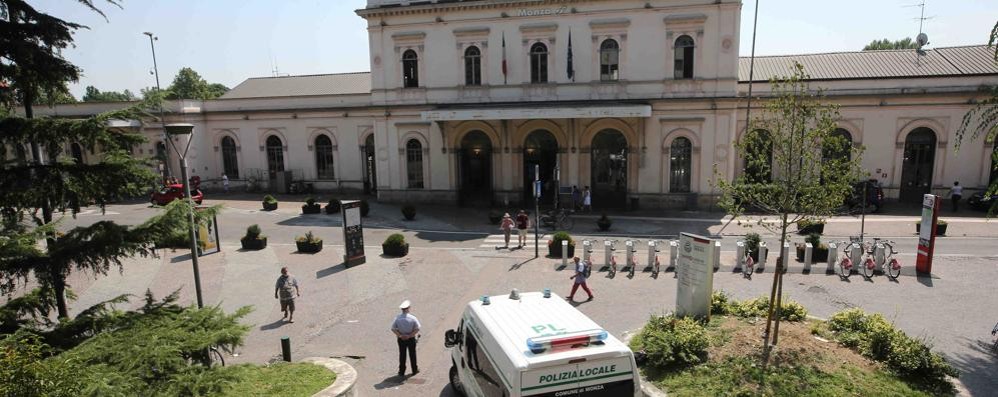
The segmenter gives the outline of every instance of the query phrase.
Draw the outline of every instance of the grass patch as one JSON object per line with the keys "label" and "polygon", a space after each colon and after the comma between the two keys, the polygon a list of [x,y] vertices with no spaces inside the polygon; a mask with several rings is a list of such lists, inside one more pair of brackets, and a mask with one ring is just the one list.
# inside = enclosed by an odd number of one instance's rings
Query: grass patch
{"label": "grass patch", "polygon": [[335,381],[336,375],[324,367],[319,365],[308,363],[285,363],[281,362],[265,366],[249,365],[249,364],[225,367],[237,379],[225,393],[215,395],[215,397],[274,396],[310,396],[327,387]]}

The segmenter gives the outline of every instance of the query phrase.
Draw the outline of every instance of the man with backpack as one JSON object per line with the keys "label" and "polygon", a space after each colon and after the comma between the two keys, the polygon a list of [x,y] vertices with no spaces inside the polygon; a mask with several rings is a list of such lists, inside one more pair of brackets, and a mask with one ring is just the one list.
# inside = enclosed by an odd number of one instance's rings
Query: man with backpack
{"label": "man with backpack", "polygon": [[289,274],[287,267],[281,267],[281,275],[277,280],[275,287],[275,299],[280,299],[281,309],[289,323],[294,323],[293,316],[295,305],[294,301],[295,297],[300,297],[300,290],[297,280]]}
{"label": "man with backpack", "polygon": [[569,278],[575,280],[569,296],[566,300],[574,301],[574,295],[579,287],[581,286],[588,295],[586,302],[592,301],[594,297],[586,282],[588,277],[591,273],[591,265],[589,262],[581,261],[579,257],[574,257],[573,259],[575,266],[575,274]]}
{"label": "man with backpack", "polygon": [[516,217],[516,226],[518,230],[518,248],[522,248],[526,244],[527,236],[527,231],[530,225],[530,220],[524,209],[523,211],[522,208]]}

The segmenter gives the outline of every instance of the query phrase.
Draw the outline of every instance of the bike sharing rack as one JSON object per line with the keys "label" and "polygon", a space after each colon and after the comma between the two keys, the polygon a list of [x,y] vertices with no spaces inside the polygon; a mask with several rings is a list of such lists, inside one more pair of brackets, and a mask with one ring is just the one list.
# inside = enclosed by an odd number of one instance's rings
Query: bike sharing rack
{"label": "bike sharing rack", "polygon": [[826,270],[826,274],[829,275],[835,274],[835,270],[834,267],[837,262],[838,256],[838,247],[837,243],[829,243],[828,246],[827,266]]}
{"label": "bike sharing rack", "polygon": [[744,267],[745,247],[744,241],[740,240],[736,242],[736,252],[735,265],[734,272],[743,272],[745,271]]}
{"label": "bike sharing rack", "polygon": [[657,255],[659,251],[656,240],[649,240],[647,244],[648,246],[647,269],[651,269],[654,270],[654,266]]}
{"label": "bike sharing rack", "polygon": [[813,254],[813,248],[814,248],[812,244],[808,242],[809,243],[805,243],[804,264],[804,273],[810,273],[811,269]]}
{"label": "bike sharing rack", "polygon": [[670,244],[670,262],[667,271],[675,271],[677,263],[678,257],[678,240],[672,240],[668,243]]}
{"label": "bike sharing rack", "polygon": [[583,243],[583,261],[588,262],[586,263],[591,263],[591,255],[593,251],[592,242],[593,241],[588,240],[584,240]]}
{"label": "bike sharing rack", "polygon": [[561,243],[561,259],[562,259],[561,263],[560,268],[563,269],[567,268],[568,264],[568,241],[566,240],[562,240]]}
{"label": "bike sharing rack", "polygon": [[758,256],[758,260],[756,264],[756,270],[754,271],[760,272],[764,271],[765,267],[768,257],[768,247],[765,242],[760,242],[758,249],[759,249]]}
{"label": "bike sharing rack", "polygon": [[627,269],[629,271],[633,271],[632,267],[634,267],[634,253],[636,253],[635,242],[634,240],[625,240],[625,247],[626,251],[625,255],[626,261],[625,266],[621,270]]}

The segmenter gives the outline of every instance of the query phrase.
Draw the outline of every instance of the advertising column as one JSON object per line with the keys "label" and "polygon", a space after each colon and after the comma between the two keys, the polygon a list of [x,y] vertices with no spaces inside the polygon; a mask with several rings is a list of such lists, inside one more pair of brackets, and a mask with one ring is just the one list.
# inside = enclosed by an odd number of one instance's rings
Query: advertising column
{"label": "advertising column", "polygon": [[938,213],[941,206],[941,197],[929,194],[923,196],[922,214],[917,251],[916,270],[918,274],[930,274],[934,250],[934,242],[936,235],[936,231],[935,226],[938,220]]}
{"label": "advertising column", "polygon": [[345,200],[341,202],[341,211],[343,215],[343,232],[345,249],[344,252],[344,266],[348,267],[365,263],[366,259],[364,248],[363,233],[360,209],[361,202],[357,200]]}
{"label": "advertising column", "polygon": [[678,279],[676,309],[676,316],[691,316],[695,318],[709,320],[715,255],[713,241],[707,238],[687,233],[681,233],[679,244],[679,255],[676,273]]}

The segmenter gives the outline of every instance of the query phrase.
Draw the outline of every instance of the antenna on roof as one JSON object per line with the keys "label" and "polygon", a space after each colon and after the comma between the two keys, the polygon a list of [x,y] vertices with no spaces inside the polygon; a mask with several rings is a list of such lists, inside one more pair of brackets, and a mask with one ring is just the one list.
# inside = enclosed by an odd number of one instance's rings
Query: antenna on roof
{"label": "antenna on roof", "polygon": [[919,21],[919,32],[916,38],[916,42],[917,46],[916,51],[916,64],[920,66],[920,61],[921,57],[926,55],[926,52],[922,48],[929,44],[929,40],[927,34],[923,32],[924,21],[935,18],[933,17],[935,16],[925,17],[925,2],[924,0],[919,3],[906,6],[907,7],[920,7],[920,16],[914,19]]}

